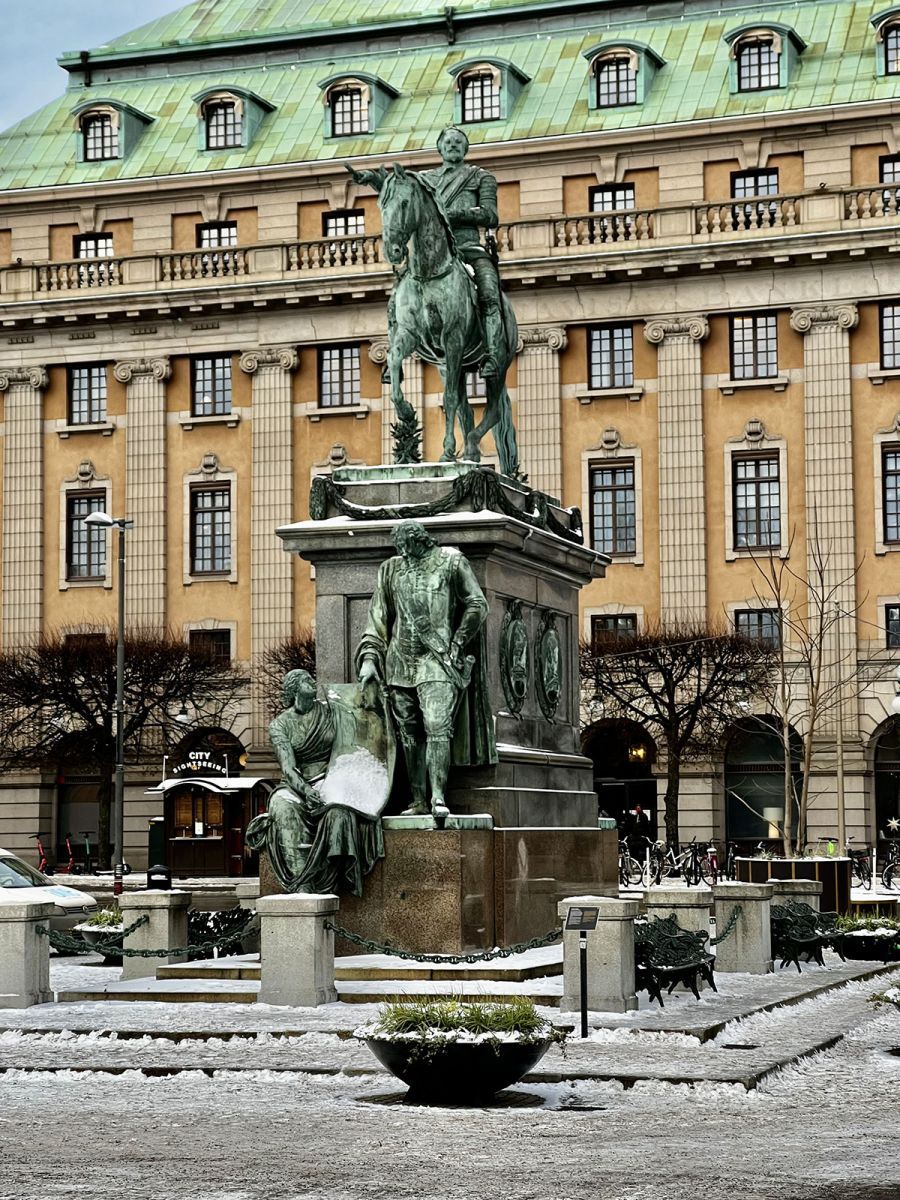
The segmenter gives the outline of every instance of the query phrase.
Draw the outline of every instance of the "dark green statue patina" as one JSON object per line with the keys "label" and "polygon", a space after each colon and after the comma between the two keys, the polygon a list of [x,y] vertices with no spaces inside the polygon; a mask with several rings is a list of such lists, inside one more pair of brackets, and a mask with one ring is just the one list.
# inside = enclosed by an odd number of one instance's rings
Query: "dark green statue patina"
{"label": "dark green statue patina", "polygon": [[359,681],[367,689],[385,686],[405,758],[412,799],[408,815],[427,814],[429,810],[440,820],[448,814],[444,795],[451,763],[477,765],[497,762],[485,668],[484,625],[489,606],[466,558],[456,549],[438,546],[422,524],[409,520],[398,524],[393,539],[399,553],[380,565],[367,623],[356,657]]}
{"label": "dark green statue patina", "polygon": [[384,852],[380,815],[387,802],[393,773],[394,741],[378,695],[363,697],[360,684],[327,686],[324,698],[317,697],[316,683],[305,670],[293,670],[285,676],[283,687],[284,710],[269,725],[270,738],[282,771],[282,780],[269,799],[267,812],[252,820],[245,835],[251,848],[266,851],[276,877],[286,891],[308,893],[350,892],[361,896],[364,878]]}
{"label": "dark green statue patina", "polygon": [[[443,166],[414,174],[395,164],[392,171],[347,169],[359,183],[367,184],[379,193],[385,253],[393,265],[407,263],[393,291],[388,312],[389,342],[388,370],[398,422],[395,428],[398,462],[418,461],[420,436],[415,412],[402,393],[402,361],[413,352],[440,367],[444,380],[445,431],[442,462],[456,458],[455,423],[459,422],[464,439],[463,458],[480,462],[480,443],[487,432],[493,430],[502,472],[516,478],[521,473],[505,377],[516,351],[518,335],[513,309],[500,289],[493,240],[483,246],[480,232],[498,226],[496,178],[487,171],[464,161],[470,142],[463,131],[451,126],[437,140]],[[476,426],[466,391],[466,369],[478,365],[486,384],[486,403],[482,419]]]}

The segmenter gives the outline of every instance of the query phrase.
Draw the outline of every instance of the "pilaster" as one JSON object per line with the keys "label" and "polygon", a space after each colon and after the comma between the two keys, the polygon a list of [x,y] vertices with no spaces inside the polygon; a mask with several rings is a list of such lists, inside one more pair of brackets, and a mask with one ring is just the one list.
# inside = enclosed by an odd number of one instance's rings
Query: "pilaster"
{"label": "pilaster", "polygon": [[43,562],[43,462],[42,393],[49,383],[44,366],[0,369],[0,393],[5,393],[5,429],[3,459],[2,606],[2,636],[4,648],[8,649],[39,636],[42,630]]}
{"label": "pilaster", "polygon": [[[424,370],[423,363],[417,356],[413,355],[403,361],[403,395],[414,409],[420,425],[424,432]],[[382,411],[381,464],[389,464],[393,462],[394,448],[391,427],[396,420],[396,414],[392,400],[390,383],[382,382]],[[369,357],[374,364],[383,367],[387,362],[390,344],[386,341],[377,341],[370,344]]]}
{"label": "pilaster", "polygon": [[240,357],[240,368],[252,377],[251,556],[251,657],[253,742],[258,744],[264,741],[268,715],[262,690],[262,673],[259,669],[260,658],[270,645],[288,638],[292,634],[293,589],[292,560],[283,550],[275,532],[276,528],[292,519],[293,458],[292,373],[299,363],[296,347],[263,347],[245,352]]}
{"label": "pilaster", "polygon": [[707,620],[707,540],[705,508],[701,342],[709,333],[708,321],[702,314],[682,317],[648,320],[643,331],[647,340],[658,347],[659,505],[661,614],[665,621],[698,623]]}
{"label": "pilaster", "polygon": [[134,521],[127,543],[128,565],[128,585],[126,597],[126,621],[131,628],[151,627],[162,628],[166,623],[167,506],[166,487],[166,382],[172,373],[168,357],[157,357],[118,361],[114,367],[114,377],[126,386],[127,429],[125,463],[125,515]]}
{"label": "pilaster", "polygon": [[[834,695],[843,675],[853,671],[856,662],[855,593],[856,552],[855,548],[850,355],[849,334],[859,321],[856,304],[793,308],[790,319],[792,329],[804,335],[804,442],[807,532],[806,561],[810,593],[810,613],[823,598],[837,607],[825,615],[824,662],[826,692]],[[858,705],[845,693],[841,704],[845,739],[859,737]],[[821,734],[834,734],[836,723],[836,706],[828,705],[819,725]]]}
{"label": "pilaster", "polygon": [[560,327],[528,327],[520,330],[517,396],[518,424],[517,434],[521,461],[532,486],[554,497],[562,497],[560,385],[560,352],[565,349],[567,342],[566,330]]}

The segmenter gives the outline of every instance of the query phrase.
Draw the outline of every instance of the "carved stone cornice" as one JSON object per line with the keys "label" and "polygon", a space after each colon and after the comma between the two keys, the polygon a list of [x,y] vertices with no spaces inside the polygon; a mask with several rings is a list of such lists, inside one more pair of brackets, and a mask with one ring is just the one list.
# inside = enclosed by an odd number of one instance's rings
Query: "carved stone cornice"
{"label": "carved stone cornice", "polygon": [[136,377],[148,375],[161,382],[169,379],[171,375],[171,365],[168,357],[158,357],[156,358],[143,358],[120,361],[114,364],[113,372],[115,379],[122,383],[128,384]]}
{"label": "carved stone cornice", "polygon": [[801,307],[791,309],[790,320],[791,329],[804,335],[817,327],[834,325],[841,329],[849,330],[855,327],[858,321],[858,307],[853,303],[837,305]]}
{"label": "carved stone cornice", "polygon": [[370,343],[368,354],[370,361],[377,365],[382,365],[386,363],[389,355],[389,344],[387,340],[380,340]]}
{"label": "carved stone cornice", "polygon": [[669,338],[687,337],[695,341],[700,341],[706,338],[709,332],[709,325],[706,315],[696,314],[682,317],[651,319],[646,322],[644,328],[644,335],[647,341],[655,345],[659,345]]}
{"label": "carved stone cornice", "polygon": [[534,326],[530,327],[520,328],[517,350],[520,354],[524,349],[537,348],[545,348],[558,352],[565,349],[567,345],[567,334],[565,328],[559,327]]}
{"label": "carved stone cornice", "polygon": [[298,352],[295,346],[283,346],[279,347],[262,347],[246,351],[241,354],[239,361],[240,369],[247,374],[253,375],[261,368],[277,368],[284,372],[291,372],[297,368],[299,360]]}
{"label": "carved stone cornice", "polygon": [[49,378],[46,368],[42,366],[31,366],[33,367],[9,368],[0,368],[0,393],[7,391],[12,385],[26,385],[36,391],[42,391],[48,386]]}

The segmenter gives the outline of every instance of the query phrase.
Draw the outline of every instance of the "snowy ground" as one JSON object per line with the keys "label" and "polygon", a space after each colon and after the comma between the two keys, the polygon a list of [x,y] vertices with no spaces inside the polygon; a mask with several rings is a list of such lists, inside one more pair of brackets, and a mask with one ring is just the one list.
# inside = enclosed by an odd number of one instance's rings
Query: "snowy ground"
{"label": "snowy ground", "polygon": [[[295,1010],[308,1032],[299,1037],[255,1036],[253,1026],[272,1026],[278,1011],[251,1006],[98,1004],[73,1006],[86,1028],[109,1029],[113,1010],[155,1009],[155,1029],[170,1037],[0,1032],[0,1200],[125,1197],[136,1200],[623,1200],[900,1200],[900,1151],[897,1133],[900,1086],[900,1010],[868,1002],[872,992],[900,984],[900,971],[874,981],[852,983],[807,1000],[731,1022],[706,1044],[687,1034],[640,1029],[640,1022],[594,1030],[588,1043],[574,1043],[566,1060],[544,1060],[545,1073],[564,1081],[519,1084],[488,1109],[422,1108],[403,1104],[403,1087],[377,1070],[367,1051],[328,1030],[367,1013],[368,1006],[327,1006],[328,1011]],[[667,1071],[714,1075],[721,1065],[815,1041],[836,1039],[834,1046],[765,1077],[749,1092],[742,1084],[700,1081],[690,1086],[662,1081]],[[170,1040],[177,1027],[215,1029],[241,1024],[250,1037]],[[624,1066],[656,1075],[628,1086],[596,1075]],[[685,1014],[717,1004],[706,996],[701,1006],[689,998],[673,1006]],[[56,1005],[17,1014],[27,1028]],[[155,1078],[128,1067],[175,1069],[178,1073]],[[53,973],[84,971],[83,965],[59,963]]]}

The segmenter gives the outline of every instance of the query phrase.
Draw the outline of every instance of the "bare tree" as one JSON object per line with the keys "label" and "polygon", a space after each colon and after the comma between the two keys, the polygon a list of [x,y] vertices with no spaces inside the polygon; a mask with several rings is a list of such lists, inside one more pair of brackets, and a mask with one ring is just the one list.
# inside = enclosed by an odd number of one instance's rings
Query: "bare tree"
{"label": "bare tree", "polygon": [[257,666],[261,694],[264,698],[267,710],[273,718],[282,709],[281,695],[283,678],[290,671],[296,669],[307,670],[314,678],[316,674],[316,650],[314,636],[309,628],[301,628],[292,635],[268,647],[263,653]]}
{"label": "bare tree", "polygon": [[601,703],[604,716],[629,718],[643,726],[663,743],[666,753],[665,827],[668,844],[678,845],[678,802],[682,765],[688,760],[706,757],[719,747],[727,726],[746,714],[748,697],[764,685],[773,664],[773,648],[762,642],[706,626],[670,623],[657,626],[626,640],[581,644],[581,672],[583,685],[592,701]]}
{"label": "bare tree", "polygon": [[[115,762],[116,637],[107,628],[100,627],[75,635],[50,634],[27,646],[0,654],[0,768],[7,770],[87,769],[100,775],[98,847],[101,863],[108,866],[110,854],[110,820]],[[127,761],[138,762],[151,744],[159,744],[175,706],[190,704],[206,724],[226,723],[247,678],[203,648],[190,646],[170,632],[134,632],[125,642],[125,718],[123,736]]]}

